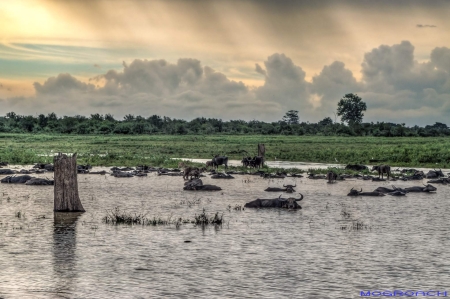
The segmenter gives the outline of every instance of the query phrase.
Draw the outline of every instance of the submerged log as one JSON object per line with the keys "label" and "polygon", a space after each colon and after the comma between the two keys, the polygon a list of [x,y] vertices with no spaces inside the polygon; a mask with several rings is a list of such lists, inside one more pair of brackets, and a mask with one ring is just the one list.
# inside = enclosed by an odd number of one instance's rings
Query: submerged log
{"label": "submerged log", "polygon": [[57,212],[85,212],[80,200],[78,192],[77,175],[76,152],[71,158],[66,155],[60,153],[54,157],[54,211]]}

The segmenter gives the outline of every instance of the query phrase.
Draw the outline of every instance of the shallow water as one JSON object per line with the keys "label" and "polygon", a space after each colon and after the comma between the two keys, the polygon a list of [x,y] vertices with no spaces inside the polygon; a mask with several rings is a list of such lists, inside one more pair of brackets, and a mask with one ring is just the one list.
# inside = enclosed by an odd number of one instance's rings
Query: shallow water
{"label": "shallow water", "polygon": [[[450,187],[437,185],[438,191],[434,194],[409,194],[405,197],[347,197],[348,190],[353,187],[371,191],[379,186],[390,186],[389,182],[373,182],[353,179],[328,185],[324,180],[292,178],[269,180],[254,176],[238,176],[233,180],[216,180],[204,178],[204,183],[219,185],[224,191],[209,193],[182,191],[183,181],[181,177],[158,176],[153,173],[147,177],[117,178],[107,175],[79,175],[79,190],[83,205],[87,212],[77,217],[53,218],[53,187],[0,184],[0,298],[196,298],[360,298],[360,290],[393,289],[408,290],[445,290],[450,280],[449,203]],[[188,223],[177,229],[175,225],[161,226],[113,226],[101,222],[107,210],[115,207],[138,212],[146,211],[149,218],[154,216],[166,219],[178,217],[191,218],[205,209],[211,215],[218,211],[224,214],[225,224],[220,227],[197,227]],[[281,194],[262,191],[269,186],[281,186],[296,182],[296,190],[304,195],[302,210],[292,211],[272,209],[235,211],[227,209],[257,198],[274,198]],[[366,225],[362,230],[351,229],[351,220],[358,220]],[[421,185],[422,181],[410,182],[396,181],[396,187]],[[190,205],[185,202],[198,202]]]}

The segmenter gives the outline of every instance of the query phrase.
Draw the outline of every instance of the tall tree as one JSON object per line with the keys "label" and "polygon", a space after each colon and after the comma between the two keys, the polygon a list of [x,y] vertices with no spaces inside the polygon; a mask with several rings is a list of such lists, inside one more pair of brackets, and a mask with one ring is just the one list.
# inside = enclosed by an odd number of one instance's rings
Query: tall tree
{"label": "tall tree", "polygon": [[367,110],[367,106],[357,94],[350,93],[347,94],[339,101],[337,111],[337,115],[341,117],[341,121],[350,124],[361,124],[364,115],[363,112]]}
{"label": "tall tree", "polygon": [[294,124],[298,124],[299,122],[299,120],[298,111],[294,110],[289,110],[285,115],[282,120],[283,121],[289,124],[289,125]]}

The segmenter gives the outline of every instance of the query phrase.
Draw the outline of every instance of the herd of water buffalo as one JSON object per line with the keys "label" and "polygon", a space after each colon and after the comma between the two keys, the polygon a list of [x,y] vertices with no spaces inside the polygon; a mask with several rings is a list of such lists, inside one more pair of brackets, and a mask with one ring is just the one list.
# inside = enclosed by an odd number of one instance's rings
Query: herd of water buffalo
{"label": "herd of water buffalo", "polygon": [[[182,176],[185,183],[183,189],[189,191],[218,191],[222,190],[219,186],[204,184],[200,177],[205,177],[205,173],[209,171],[211,179],[234,179],[234,175],[256,175],[266,178],[276,178],[283,179],[287,177],[304,177],[299,174],[288,174],[284,172],[270,173],[260,170],[252,172],[244,171],[228,171],[224,173],[217,172],[218,167],[223,165],[226,170],[228,166],[228,156],[216,156],[210,161],[206,162],[205,167],[196,167],[188,166],[182,161],[177,169],[170,169],[140,165],[135,168],[128,167],[122,168],[114,167],[108,172],[104,170],[100,171],[92,171],[91,165],[77,165],[78,174],[97,174],[104,175],[108,174],[120,178],[124,177],[147,176],[149,172],[154,172],[158,175],[177,176]],[[417,180],[430,179],[427,185],[402,188],[398,188],[392,185],[392,188],[378,187],[374,191],[366,192],[352,188],[347,196],[404,196],[408,193],[415,192],[435,192],[436,188],[429,183],[450,184],[450,178],[443,173],[441,169],[437,170],[431,170],[426,173],[415,169],[401,169],[391,170],[390,165],[374,165],[370,171],[376,172],[379,176],[367,175],[361,173],[368,173],[369,169],[366,165],[351,164],[344,168],[358,172],[354,174],[339,174],[331,170],[325,175],[308,174],[307,179],[323,179],[330,183],[348,179],[356,179],[378,181],[385,181],[384,174],[389,181],[404,180]],[[37,164],[30,169],[17,171],[4,168],[8,163],[0,161],[0,175],[8,175],[0,180],[1,183],[33,185],[53,185],[54,181],[50,179],[33,177],[29,174],[51,172],[55,170],[52,164]],[[261,208],[272,207],[292,209],[302,209],[298,202],[304,198],[299,192],[300,198],[292,197],[282,198],[280,194],[278,198],[259,199],[246,203],[244,207],[253,208]],[[260,168],[264,162],[264,157],[254,156],[256,157],[244,157],[241,161],[244,167]],[[269,187],[263,191],[272,192],[295,193],[295,185],[287,185],[283,184],[283,188],[277,187]]]}

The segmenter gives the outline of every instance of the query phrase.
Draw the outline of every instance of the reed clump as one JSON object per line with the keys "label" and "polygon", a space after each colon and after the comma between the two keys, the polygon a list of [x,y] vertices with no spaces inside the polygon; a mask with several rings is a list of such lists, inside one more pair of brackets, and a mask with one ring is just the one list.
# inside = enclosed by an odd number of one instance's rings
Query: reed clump
{"label": "reed clump", "polygon": [[111,210],[107,210],[107,213],[105,217],[103,217],[103,222],[107,224],[116,225],[138,225],[147,226],[170,225],[175,225],[178,229],[182,224],[207,225],[221,225],[223,222],[223,214],[219,216],[219,212],[216,212],[214,216],[210,217],[203,208],[203,212],[199,215],[195,215],[193,219],[185,219],[181,217],[177,218],[173,218],[170,215],[167,219],[157,216],[152,217],[148,217],[143,213],[133,213],[126,211],[122,210],[118,207]]}

